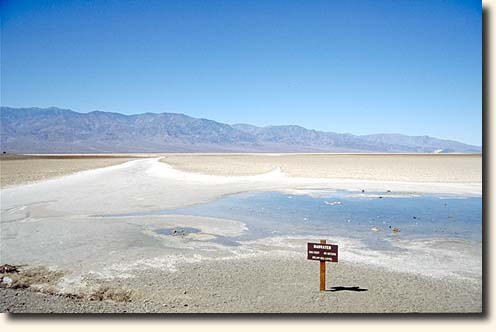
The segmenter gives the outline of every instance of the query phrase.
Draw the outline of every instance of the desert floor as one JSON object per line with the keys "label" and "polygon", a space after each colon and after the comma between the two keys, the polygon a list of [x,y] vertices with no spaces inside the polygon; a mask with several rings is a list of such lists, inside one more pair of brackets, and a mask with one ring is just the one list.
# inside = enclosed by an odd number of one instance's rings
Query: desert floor
{"label": "desert floor", "polygon": [[0,182],[2,188],[9,186],[22,184],[44,180],[50,178],[71,174],[76,172],[115,165],[128,161],[133,160],[134,156],[127,156],[95,155],[77,156],[69,155],[65,156],[57,155],[50,156],[18,155],[2,155],[0,158]]}
{"label": "desert floor", "polygon": [[[404,243],[404,251],[398,256],[377,258],[361,244],[349,239],[328,237],[328,241],[340,243],[345,249],[339,264],[328,264],[328,292],[318,292],[318,262],[305,260],[305,242],[318,240],[312,237],[272,237],[242,242],[236,248],[215,242],[216,237],[238,235],[247,231],[245,224],[236,220],[179,215],[147,216],[146,212],[208,202],[225,195],[250,191],[275,191],[305,194],[310,190],[333,189],[380,191],[405,194],[418,193],[482,196],[482,160],[480,155],[391,155],[171,155],[162,156],[49,159],[32,158],[1,161],[2,179],[1,202],[1,264],[19,265],[19,272],[2,273],[0,310],[14,312],[390,312],[482,312],[482,247],[461,255],[474,264],[470,278],[459,273],[449,250],[440,250],[442,260],[439,269],[449,271],[447,275],[437,275],[427,268],[406,264],[415,257],[424,257],[428,263],[436,249],[422,243]],[[173,227],[196,227],[202,232],[183,236],[166,236],[158,234],[153,230]],[[346,287],[342,290],[332,292],[330,287]],[[124,214],[140,212],[146,214],[129,216]]]}

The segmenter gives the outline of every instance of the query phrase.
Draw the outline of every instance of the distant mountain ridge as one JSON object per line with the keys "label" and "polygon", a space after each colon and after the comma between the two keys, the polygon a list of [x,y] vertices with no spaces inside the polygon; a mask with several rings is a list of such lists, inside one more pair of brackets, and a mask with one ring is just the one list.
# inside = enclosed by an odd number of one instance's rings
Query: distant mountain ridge
{"label": "distant mountain ridge", "polygon": [[480,147],[449,140],[439,139],[427,136],[411,136],[396,134],[353,135],[313,130],[294,125],[259,127],[247,124],[238,124],[230,125],[206,119],[194,118],[183,114],[171,113],[147,113],[131,115],[98,111],[87,113],[80,113],[65,109],[53,108],[22,108],[0,107],[0,121],[1,125],[0,140],[1,150],[11,153],[115,153],[148,152],[382,152],[415,153],[481,153]]}

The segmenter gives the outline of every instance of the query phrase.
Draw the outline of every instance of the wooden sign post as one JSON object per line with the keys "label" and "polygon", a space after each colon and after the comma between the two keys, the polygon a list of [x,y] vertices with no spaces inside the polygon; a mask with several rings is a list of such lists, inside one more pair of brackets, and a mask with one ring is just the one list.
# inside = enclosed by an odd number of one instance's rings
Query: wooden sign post
{"label": "wooden sign post", "polygon": [[338,262],[338,245],[327,244],[325,240],[320,240],[320,243],[307,243],[307,259],[312,260],[320,260],[320,291],[325,291],[326,277],[326,262]]}
{"label": "wooden sign post", "polygon": [[[325,291],[326,279],[326,262],[322,260],[320,262],[320,291]],[[321,245],[322,244],[326,244],[326,240],[320,240]]]}

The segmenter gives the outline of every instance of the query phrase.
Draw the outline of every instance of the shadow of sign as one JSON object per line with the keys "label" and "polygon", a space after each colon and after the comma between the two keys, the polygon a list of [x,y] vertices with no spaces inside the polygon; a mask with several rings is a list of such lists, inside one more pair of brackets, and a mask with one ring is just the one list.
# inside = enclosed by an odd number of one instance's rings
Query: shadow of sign
{"label": "shadow of sign", "polygon": [[359,292],[368,291],[368,289],[362,288],[358,287],[360,286],[348,287],[341,286],[337,286],[335,287],[331,287],[331,289],[325,291],[335,292],[340,291],[350,291]]}

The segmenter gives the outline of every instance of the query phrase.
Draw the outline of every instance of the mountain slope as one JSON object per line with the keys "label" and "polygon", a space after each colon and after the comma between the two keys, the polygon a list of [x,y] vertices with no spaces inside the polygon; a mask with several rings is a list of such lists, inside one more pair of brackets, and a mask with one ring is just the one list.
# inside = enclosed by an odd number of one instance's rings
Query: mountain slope
{"label": "mountain slope", "polygon": [[206,119],[200,119],[174,113],[149,113],[130,115],[98,111],[82,113],[56,108],[19,108],[1,107],[1,124],[0,143],[2,151],[21,153],[55,153],[142,152],[441,152],[480,152],[480,148],[453,141],[442,140],[425,136],[418,137],[395,134],[378,134],[361,136],[311,130],[295,125],[261,127],[245,124],[229,125]]}

